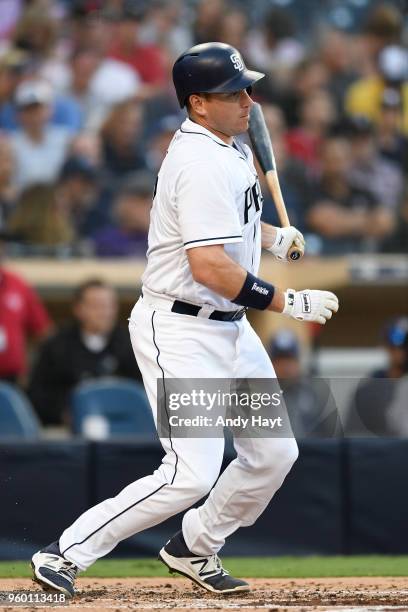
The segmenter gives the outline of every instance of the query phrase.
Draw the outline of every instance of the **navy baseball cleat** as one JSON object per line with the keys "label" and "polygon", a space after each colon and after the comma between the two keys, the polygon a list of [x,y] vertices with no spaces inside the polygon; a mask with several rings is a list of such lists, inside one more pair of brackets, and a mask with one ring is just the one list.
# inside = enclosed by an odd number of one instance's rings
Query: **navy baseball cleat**
{"label": "navy baseball cleat", "polygon": [[59,542],[55,542],[34,554],[32,558],[31,565],[33,573],[33,580],[39,584],[45,590],[51,590],[60,592],[65,594],[67,598],[71,598],[75,595],[74,583],[78,569],[73,563],[64,558],[61,554],[58,543]]}
{"label": "navy baseball cleat", "polygon": [[221,561],[216,554],[205,557],[193,554],[187,547],[183,536],[182,531],[178,531],[159,552],[159,559],[168,567],[171,572],[176,572],[192,580],[205,589],[214,593],[223,594],[237,592],[249,591],[250,587],[245,581],[232,577],[222,566]]}

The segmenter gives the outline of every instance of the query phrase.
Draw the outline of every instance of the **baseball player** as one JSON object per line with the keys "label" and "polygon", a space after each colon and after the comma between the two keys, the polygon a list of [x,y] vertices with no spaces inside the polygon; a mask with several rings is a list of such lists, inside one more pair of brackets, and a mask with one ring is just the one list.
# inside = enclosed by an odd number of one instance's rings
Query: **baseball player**
{"label": "baseball player", "polygon": [[[261,223],[262,197],[250,148],[234,138],[248,129],[252,85],[265,75],[247,69],[239,52],[225,43],[206,43],[194,47],[182,54],[173,66],[173,80],[181,107],[186,107],[188,116],[174,136],[158,175],[152,206],[147,266],[143,276],[143,294],[132,310],[129,325],[131,341],[156,421],[157,379],[180,378],[275,378],[275,373],[264,347],[245,316],[246,308],[266,309],[300,320],[324,324],[338,309],[338,299],[333,293],[318,290],[284,291],[257,276],[262,246],[283,261],[292,244],[303,247],[303,236],[295,227],[277,228]],[[130,484],[116,496],[88,510],[63,532],[58,541],[37,552],[32,559],[34,578],[42,585],[73,596],[75,575],[107,554],[122,540],[189,508],[210,492],[204,504],[185,512],[181,528],[160,551],[159,557],[170,569],[186,576],[208,591],[226,593],[249,590],[247,582],[233,577],[224,569],[218,556],[226,538],[240,527],[253,524],[281,485],[299,454],[295,438],[235,438],[234,443],[237,455],[218,480],[224,449],[224,438],[185,438],[173,436],[170,426],[168,437],[160,439],[166,454],[159,468],[152,474]]]}

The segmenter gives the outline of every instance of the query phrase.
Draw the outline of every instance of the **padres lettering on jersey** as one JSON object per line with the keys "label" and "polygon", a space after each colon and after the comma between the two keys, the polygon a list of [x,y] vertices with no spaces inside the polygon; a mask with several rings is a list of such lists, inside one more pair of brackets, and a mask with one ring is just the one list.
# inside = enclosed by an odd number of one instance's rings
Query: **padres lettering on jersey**
{"label": "padres lettering on jersey", "polygon": [[159,172],[152,209],[148,241],[148,263],[142,279],[144,286],[152,292],[200,305],[209,304],[218,309],[230,310],[237,308],[235,304],[195,282],[192,277],[186,253],[188,249],[207,245],[224,244],[226,253],[241,266],[256,275],[259,267],[261,248],[261,235],[260,220],[262,209],[262,196],[250,148],[240,142],[230,146],[202,126],[187,119],[176,133]]}

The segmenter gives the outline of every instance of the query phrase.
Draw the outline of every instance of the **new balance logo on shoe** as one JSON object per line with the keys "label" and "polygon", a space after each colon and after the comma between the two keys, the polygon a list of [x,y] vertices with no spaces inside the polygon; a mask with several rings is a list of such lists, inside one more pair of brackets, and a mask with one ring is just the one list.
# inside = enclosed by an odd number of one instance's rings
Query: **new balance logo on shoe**
{"label": "new balance logo on shoe", "polygon": [[217,554],[213,554],[206,557],[196,555],[188,549],[181,531],[172,537],[163,548],[159,551],[159,559],[169,568],[170,572],[176,572],[192,580],[203,588],[214,593],[228,593],[245,591],[249,591],[249,584],[242,580],[232,577],[223,567],[220,559]]}
{"label": "new balance logo on shoe", "polygon": [[69,598],[73,597],[75,592],[74,588],[74,584],[78,569],[74,564],[66,559],[61,555],[46,552],[45,549],[34,554],[32,558],[31,565],[33,573],[33,580],[39,584],[45,590],[51,590],[63,593]]}
{"label": "new balance logo on shoe", "polygon": [[201,563],[202,565],[198,572],[198,575],[202,577],[211,575],[218,572],[217,571],[213,569],[209,571],[202,571],[207,567],[209,559],[207,558],[202,558],[204,559],[199,559],[191,561],[192,566],[193,565],[199,564]]}

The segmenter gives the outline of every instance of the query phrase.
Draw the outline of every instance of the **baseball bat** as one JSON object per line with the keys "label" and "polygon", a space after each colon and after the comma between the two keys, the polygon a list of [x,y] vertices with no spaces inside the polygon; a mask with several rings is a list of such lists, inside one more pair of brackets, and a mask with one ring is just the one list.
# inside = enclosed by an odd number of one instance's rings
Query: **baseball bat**
{"label": "baseball bat", "polygon": [[[261,105],[258,103],[254,103],[250,112],[250,116],[248,133],[256,156],[263,172],[276,207],[280,222],[282,227],[289,227],[290,223],[280,187],[270,135],[266,124]],[[295,261],[304,256],[304,251],[293,244],[289,250],[287,256],[288,260]]]}

